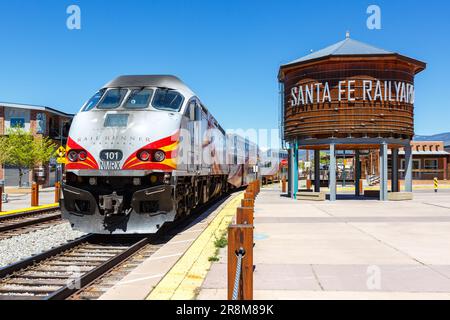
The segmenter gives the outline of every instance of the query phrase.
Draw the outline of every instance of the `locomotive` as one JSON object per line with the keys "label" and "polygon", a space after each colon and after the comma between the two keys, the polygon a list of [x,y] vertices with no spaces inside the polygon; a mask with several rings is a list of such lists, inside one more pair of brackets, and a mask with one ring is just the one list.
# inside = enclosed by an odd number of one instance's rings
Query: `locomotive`
{"label": "locomotive", "polygon": [[135,76],[121,76],[108,83],[88,100],[74,118],[70,130],[66,150],[66,161],[61,208],[63,217],[70,221],[73,228],[87,233],[108,234],[144,234],[155,233],[165,224],[188,215],[195,208],[234,189],[243,186],[256,179],[253,168],[257,162],[258,150],[257,145],[236,134],[227,134],[197,96],[178,77],[167,75],[139,75]]}

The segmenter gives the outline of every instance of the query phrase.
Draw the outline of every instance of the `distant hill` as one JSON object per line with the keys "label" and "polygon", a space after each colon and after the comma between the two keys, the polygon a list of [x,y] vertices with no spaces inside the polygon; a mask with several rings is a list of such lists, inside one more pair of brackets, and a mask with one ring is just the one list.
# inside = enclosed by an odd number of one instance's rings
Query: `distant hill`
{"label": "distant hill", "polygon": [[432,135],[427,136],[425,135],[416,135],[414,138],[414,140],[419,141],[444,141],[444,145],[450,145],[450,132],[446,132],[448,133],[443,133]]}

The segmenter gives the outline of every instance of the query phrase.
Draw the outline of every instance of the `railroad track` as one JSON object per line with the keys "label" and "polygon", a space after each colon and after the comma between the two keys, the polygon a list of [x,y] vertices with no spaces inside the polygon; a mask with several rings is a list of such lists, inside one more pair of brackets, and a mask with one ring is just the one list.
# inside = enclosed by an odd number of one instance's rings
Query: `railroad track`
{"label": "railroad track", "polygon": [[49,209],[42,209],[29,212],[11,215],[0,217],[0,240],[12,237],[18,235],[35,231],[43,229],[64,222],[61,218],[61,213],[58,208],[53,208]]}
{"label": "railroad track", "polygon": [[103,236],[91,234],[72,241],[64,245],[4,268],[0,270],[0,300],[63,300],[84,288],[100,277],[106,274],[112,269],[126,260],[141,249],[146,247],[150,255],[157,250],[158,246],[154,247],[152,252],[149,237],[112,236]]}
{"label": "railroad track", "polygon": [[161,246],[196,219],[207,209],[212,210],[220,205],[228,196],[223,196],[194,210],[193,214],[181,220],[165,226],[156,234],[150,236],[110,235],[96,235],[90,234],[40,254],[6,267],[0,270],[0,300],[96,300],[131,271],[157,251]]}
{"label": "railroad track", "polygon": [[157,251],[162,245],[148,244],[131,256],[91,283],[85,287],[79,290],[69,297],[68,300],[97,300],[112,287]]}

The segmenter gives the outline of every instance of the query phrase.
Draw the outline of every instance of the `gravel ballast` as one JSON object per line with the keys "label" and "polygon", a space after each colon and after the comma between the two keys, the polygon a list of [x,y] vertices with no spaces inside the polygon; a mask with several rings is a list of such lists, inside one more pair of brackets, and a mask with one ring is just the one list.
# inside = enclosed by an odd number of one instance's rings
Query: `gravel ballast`
{"label": "gravel ballast", "polygon": [[85,235],[85,233],[72,230],[69,223],[63,223],[51,227],[33,232],[20,235],[0,241],[0,268],[1,268],[19,261],[48,250]]}

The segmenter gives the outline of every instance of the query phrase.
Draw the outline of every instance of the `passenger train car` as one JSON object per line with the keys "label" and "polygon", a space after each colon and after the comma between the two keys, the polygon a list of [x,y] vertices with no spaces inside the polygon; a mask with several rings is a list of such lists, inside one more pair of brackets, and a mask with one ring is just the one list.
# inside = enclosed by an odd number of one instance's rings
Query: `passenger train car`
{"label": "passenger train car", "polygon": [[286,150],[278,149],[270,149],[259,152],[260,156],[259,161],[259,170],[260,178],[263,184],[280,181],[282,178],[287,176],[287,164],[288,154]]}
{"label": "passenger train car", "polygon": [[231,189],[244,186],[256,178],[252,169],[257,160],[257,146],[238,135],[227,135],[220,125],[195,94],[180,80],[173,76],[121,76],[102,87],[81,109],[74,119],[69,134],[66,152],[66,163],[63,190],[64,198],[61,202],[63,217],[70,221],[74,229],[90,233],[114,234],[139,233],[155,233],[166,223],[187,215],[195,208],[225,193]]}

